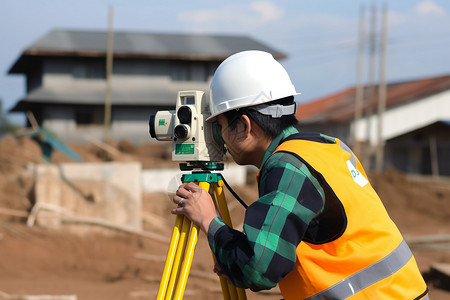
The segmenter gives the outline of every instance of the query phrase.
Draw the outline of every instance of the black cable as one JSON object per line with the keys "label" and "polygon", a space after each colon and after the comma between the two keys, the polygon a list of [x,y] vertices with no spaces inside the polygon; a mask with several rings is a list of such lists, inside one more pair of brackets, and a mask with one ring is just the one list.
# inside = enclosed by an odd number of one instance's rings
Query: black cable
{"label": "black cable", "polygon": [[227,182],[224,177],[221,173],[218,173],[221,177],[224,183],[227,188],[239,203],[246,209],[248,208],[248,206],[236,193],[230,186]]}

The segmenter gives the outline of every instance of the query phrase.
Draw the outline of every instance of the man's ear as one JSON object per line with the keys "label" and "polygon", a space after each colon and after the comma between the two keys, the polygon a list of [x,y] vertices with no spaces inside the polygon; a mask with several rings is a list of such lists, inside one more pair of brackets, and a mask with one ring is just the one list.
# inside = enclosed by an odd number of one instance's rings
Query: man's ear
{"label": "man's ear", "polygon": [[252,129],[252,124],[251,120],[247,115],[243,114],[240,121],[242,124],[244,129],[242,133],[245,134],[245,138],[249,137],[250,134]]}

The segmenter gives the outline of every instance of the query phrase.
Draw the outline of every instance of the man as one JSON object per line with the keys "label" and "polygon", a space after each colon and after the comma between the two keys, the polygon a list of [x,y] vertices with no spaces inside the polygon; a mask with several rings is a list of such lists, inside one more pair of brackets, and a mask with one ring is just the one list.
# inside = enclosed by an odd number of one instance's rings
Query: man
{"label": "man", "polygon": [[257,177],[259,198],[247,208],[244,223],[244,233],[234,230],[225,225],[218,215],[208,192],[192,183],[180,186],[172,201],[180,205],[172,213],[185,215],[201,228],[208,238],[209,244],[217,259],[217,273],[227,276],[236,286],[254,290],[269,289],[278,284],[285,299],[427,299],[427,287],[418,269],[413,256],[398,230],[387,214],[380,200],[370,185],[360,163],[347,146],[337,139],[319,134],[299,133],[295,128],[295,104],[293,96],[297,94],[286,71],[270,54],[259,51],[245,51],[231,56],[218,67],[211,84],[210,99],[211,116],[208,121],[217,122],[228,150],[235,161],[242,165],[254,165],[260,169]]}

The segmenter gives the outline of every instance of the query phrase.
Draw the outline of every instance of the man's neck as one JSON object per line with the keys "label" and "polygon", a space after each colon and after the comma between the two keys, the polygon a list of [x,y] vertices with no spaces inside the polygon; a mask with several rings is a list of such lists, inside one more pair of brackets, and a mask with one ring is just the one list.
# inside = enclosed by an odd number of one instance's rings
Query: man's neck
{"label": "man's neck", "polygon": [[277,137],[270,139],[269,144],[264,148],[266,149],[262,160],[259,165],[260,169],[264,163],[272,153],[273,153],[284,138],[294,133],[296,133],[299,131],[294,127],[293,126],[285,129]]}
{"label": "man's neck", "polygon": [[260,168],[264,158],[266,152],[268,148],[272,141],[272,139],[271,138],[267,138],[265,139],[261,139],[255,146],[253,153],[254,163],[252,164],[258,168]]}

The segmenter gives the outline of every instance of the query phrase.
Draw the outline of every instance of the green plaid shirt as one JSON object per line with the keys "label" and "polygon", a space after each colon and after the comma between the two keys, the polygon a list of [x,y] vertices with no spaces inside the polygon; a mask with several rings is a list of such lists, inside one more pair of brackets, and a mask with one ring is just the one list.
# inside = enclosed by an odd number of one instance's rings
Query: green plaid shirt
{"label": "green plaid shirt", "polygon": [[283,152],[273,153],[280,143],[288,136],[299,132],[293,127],[289,127],[273,140],[265,154],[260,172],[258,186],[260,198],[247,208],[244,221],[244,233],[230,228],[217,216],[209,226],[208,238],[209,244],[222,270],[228,275],[235,286],[243,288],[249,288],[254,291],[272,288],[288,273],[294,268],[296,260],[296,248],[307,232],[308,225],[315,216],[323,210],[324,202],[324,192],[316,178],[312,176],[307,167],[291,154]]}

